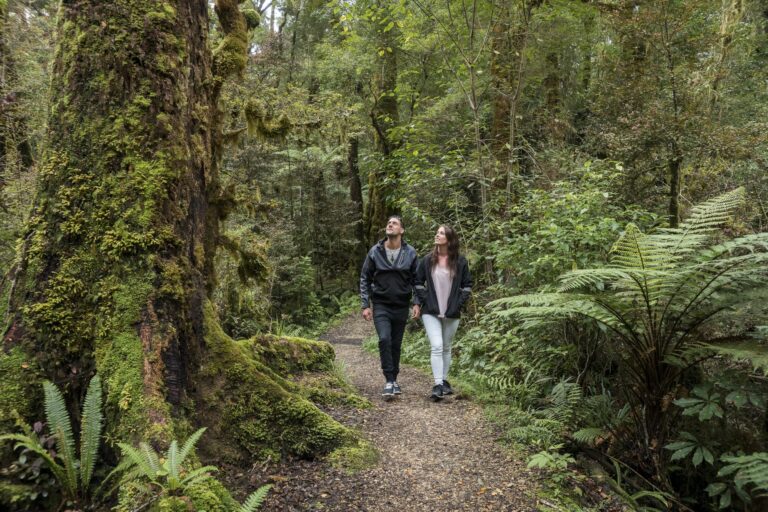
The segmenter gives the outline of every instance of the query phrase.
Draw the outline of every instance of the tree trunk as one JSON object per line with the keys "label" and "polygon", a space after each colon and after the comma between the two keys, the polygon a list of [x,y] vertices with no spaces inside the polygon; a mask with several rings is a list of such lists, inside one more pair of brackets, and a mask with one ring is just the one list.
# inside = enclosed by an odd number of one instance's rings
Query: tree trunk
{"label": "tree trunk", "polygon": [[339,444],[347,431],[297,394],[297,386],[281,378],[258,357],[270,340],[236,344],[222,332],[208,297],[213,281],[213,264],[224,201],[218,182],[217,162],[221,152],[221,116],[216,102],[223,79],[244,69],[248,41],[245,22],[236,0],[217,0],[215,8],[224,36],[215,53],[208,46],[208,2],[204,0],[84,0],[61,3],[58,26],[58,46],[52,72],[52,96],[47,143],[35,206],[24,236],[23,253],[10,292],[9,326],[4,336],[4,349],[20,348],[34,357],[44,375],[67,389],[70,402],[78,401],[91,375],[98,371],[104,383],[107,437],[116,440],[146,439],[161,446],[181,433],[175,428],[191,423],[210,427],[205,436],[212,455],[234,459],[284,451],[307,455],[326,452]]}
{"label": "tree trunk", "polygon": [[356,264],[360,265],[364,259],[367,252],[367,242],[365,234],[363,207],[363,200],[361,182],[359,172],[359,159],[358,155],[359,151],[359,140],[357,136],[352,136],[349,140],[347,160],[348,158],[348,169],[350,196],[353,206],[353,219],[355,226],[355,236],[358,243],[358,249],[356,252]]}
{"label": "tree trunk", "polygon": [[[376,149],[380,156],[378,164],[369,174],[368,187],[368,199],[366,221],[366,228],[369,244],[378,239],[389,215],[396,213],[392,198],[396,189],[397,177],[391,175],[389,156],[396,148],[396,144],[392,141],[388,132],[399,123],[398,101],[396,91],[398,72],[397,56],[398,30],[396,26],[385,32],[377,22],[380,70],[375,78],[376,84],[374,103],[370,115],[375,134]],[[387,9],[381,10],[389,15]]]}

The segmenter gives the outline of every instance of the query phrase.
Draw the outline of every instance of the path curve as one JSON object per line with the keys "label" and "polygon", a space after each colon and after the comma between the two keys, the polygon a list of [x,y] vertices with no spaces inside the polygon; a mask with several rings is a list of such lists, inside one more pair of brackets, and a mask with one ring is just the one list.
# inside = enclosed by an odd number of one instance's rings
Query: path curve
{"label": "path curve", "polygon": [[498,443],[477,405],[466,399],[450,397],[435,404],[428,397],[432,382],[431,376],[411,367],[403,367],[398,379],[404,395],[385,403],[380,396],[383,384],[378,358],[361,350],[362,341],[373,333],[372,325],[354,314],[322,337],[334,345],[337,361],[341,362],[351,381],[375,406],[371,409],[334,414],[341,421],[360,430],[377,448],[381,458],[376,466],[350,476],[327,465],[321,472],[310,462],[299,463],[306,471],[293,472],[280,484],[280,476],[272,476],[278,483],[264,510],[283,511],[383,511],[406,512],[488,511],[537,511],[534,488],[537,479],[522,462]]}

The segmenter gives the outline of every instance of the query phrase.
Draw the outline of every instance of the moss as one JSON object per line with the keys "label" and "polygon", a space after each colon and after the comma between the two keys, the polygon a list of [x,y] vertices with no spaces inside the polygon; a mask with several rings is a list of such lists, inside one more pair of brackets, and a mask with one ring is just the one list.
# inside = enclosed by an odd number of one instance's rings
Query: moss
{"label": "moss", "polygon": [[159,500],[156,505],[150,508],[150,512],[192,512],[196,510],[193,505],[190,499],[186,497],[168,496]]}
{"label": "moss", "polygon": [[260,14],[255,9],[251,8],[246,8],[241,11],[245,19],[247,28],[248,30],[252,30],[258,27],[261,21]]}
{"label": "moss", "polygon": [[[206,342],[209,352],[209,358],[201,371],[197,388],[202,391],[198,403],[204,424],[209,427],[211,436],[201,450],[208,456],[218,455],[236,461],[253,457],[263,458],[288,453],[310,458],[326,454],[339,447],[356,440],[356,435],[324,413],[300,394],[300,387],[282,377],[257,357],[260,349],[279,346],[285,353],[294,354],[281,343],[260,345],[254,342],[234,342],[221,330],[211,304],[205,306]],[[329,353],[320,343],[304,341],[298,344],[310,353]],[[236,446],[230,446],[233,439]]]}
{"label": "moss", "polygon": [[325,405],[344,405],[360,409],[366,409],[372,407],[371,402],[364,397],[359,395],[335,372],[315,372],[302,374],[297,380],[301,390],[302,395],[314,403]]}
{"label": "moss", "polygon": [[222,80],[234,74],[240,74],[244,70],[247,60],[248,43],[249,39],[246,18],[240,11],[237,0],[215,0],[215,11],[225,35],[221,43],[213,52],[214,60],[214,72],[218,78]]}
{"label": "moss", "polygon": [[194,510],[203,510],[207,512],[231,512],[236,510],[240,507],[220,481],[212,478],[208,478],[189,487],[185,493],[191,500],[194,506]]}
{"label": "moss", "polygon": [[371,443],[361,439],[357,443],[342,447],[335,450],[328,456],[328,461],[332,466],[343,469],[349,474],[373,467],[379,461],[379,454]]}
{"label": "moss", "polygon": [[328,343],[301,338],[269,335],[263,335],[252,338],[242,345],[275,371],[282,375],[311,371],[329,371],[333,369],[333,361],[335,356],[332,346]]}
{"label": "moss", "polygon": [[0,400],[0,432],[4,433],[12,431],[15,424],[16,412],[23,417],[29,418],[41,400],[41,378],[38,367],[34,359],[29,357],[18,347],[14,347],[8,353],[0,352]]}

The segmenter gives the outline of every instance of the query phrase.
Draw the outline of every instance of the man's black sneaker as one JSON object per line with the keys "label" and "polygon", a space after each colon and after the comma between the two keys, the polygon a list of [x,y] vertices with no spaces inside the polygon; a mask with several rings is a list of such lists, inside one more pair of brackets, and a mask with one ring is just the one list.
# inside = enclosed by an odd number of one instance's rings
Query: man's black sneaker
{"label": "man's black sneaker", "polygon": [[442,385],[443,396],[444,395],[452,395],[453,391],[450,384],[447,380],[443,380]]}
{"label": "man's black sneaker", "polygon": [[431,397],[430,398],[434,401],[438,401],[442,399],[443,397],[443,386],[439,384],[436,384],[432,389]]}
{"label": "man's black sneaker", "polygon": [[383,396],[385,400],[389,400],[394,397],[394,383],[390,382],[387,382],[384,388],[382,395]]}
{"label": "man's black sneaker", "polygon": [[402,394],[402,391],[398,383],[394,381],[393,386],[393,393],[396,395],[398,395]]}

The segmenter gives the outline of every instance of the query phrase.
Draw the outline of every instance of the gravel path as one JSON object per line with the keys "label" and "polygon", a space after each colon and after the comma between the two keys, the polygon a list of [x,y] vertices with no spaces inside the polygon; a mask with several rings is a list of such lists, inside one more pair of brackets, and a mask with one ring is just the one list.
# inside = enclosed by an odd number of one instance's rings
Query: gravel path
{"label": "gravel path", "polygon": [[341,421],[360,430],[378,449],[381,458],[376,466],[350,476],[325,464],[302,461],[281,464],[269,469],[275,487],[263,510],[286,511],[394,511],[398,512],[489,511],[538,511],[534,493],[537,478],[526,469],[524,463],[501,447],[483,417],[479,407],[466,399],[449,397],[435,404],[428,397],[432,382],[431,376],[412,368],[402,368],[398,379],[404,394],[386,403],[380,397],[383,382],[378,358],[362,351],[361,344],[373,331],[372,325],[354,315],[323,337],[334,345],[336,356],[361,394],[373,402],[374,408],[333,414]]}

